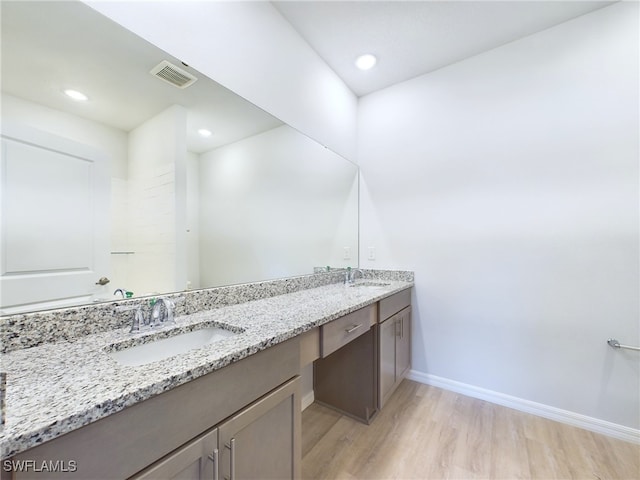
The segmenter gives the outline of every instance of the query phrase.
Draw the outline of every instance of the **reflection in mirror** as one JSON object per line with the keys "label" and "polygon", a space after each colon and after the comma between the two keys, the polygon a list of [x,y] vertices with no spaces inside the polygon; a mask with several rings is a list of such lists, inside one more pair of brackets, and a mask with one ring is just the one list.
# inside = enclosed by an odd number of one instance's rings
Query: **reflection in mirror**
{"label": "reflection in mirror", "polygon": [[[79,2],[2,2],[2,208],[0,308],[7,314],[121,298],[131,291],[135,297],[313,273],[313,267],[355,265],[357,261],[357,167],[191,68]],[[170,64],[172,84],[149,72],[166,60]],[[63,93],[69,88],[87,95],[86,101],[74,101]],[[194,78],[195,82],[181,89],[173,84]],[[208,136],[197,134],[202,128],[212,133]]]}

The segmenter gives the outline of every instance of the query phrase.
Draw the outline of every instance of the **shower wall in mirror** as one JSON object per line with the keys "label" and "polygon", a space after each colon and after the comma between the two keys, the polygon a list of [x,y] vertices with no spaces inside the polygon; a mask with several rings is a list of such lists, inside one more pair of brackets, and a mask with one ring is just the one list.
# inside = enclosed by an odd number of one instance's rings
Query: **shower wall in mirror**
{"label": "shower wall in mirror", "polygon": [[[6,314],[114,299],[116,289],[133,292],[135,297],[311,273],[316,266],[348,266],[357,263],[357,167],[206,77],[79,2],[2,2],[2,207],[0,309]],[[92,189],[84,190],[69,184],[68,164],[90,171]],[[196,81],[182,89],[151,73],[160,64],[170,69],[171,82]],[[89,99],[75,102],[64,94],[65,89],[81,91]],[[84,201],[93,208],[68,208]],[[86,196],[71,202],[72,191]],[[37,166],[61,161],[50,169]],[[73,285],[59,287],[73,276]],[[92,152],[87,158],[75,152]]]}

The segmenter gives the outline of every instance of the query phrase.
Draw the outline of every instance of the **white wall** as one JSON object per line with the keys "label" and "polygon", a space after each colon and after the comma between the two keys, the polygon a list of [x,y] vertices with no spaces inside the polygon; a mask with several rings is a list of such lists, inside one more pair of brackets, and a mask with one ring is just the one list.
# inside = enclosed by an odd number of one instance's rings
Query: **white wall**
{"label": "white wall", "polygon": [[168,292],[185,289],[187,264],[186,257],[186,160],[187,156],[186,139],[186,111],[183,107],[174,105],[143,123],[129,133],[129,153],[128,188],[129,250],[135,253],[127,257],[128,267],[127,289],[133,291],[136,296],[159,292]]}
{"label": "white wall", "polygon": [[[213,286],[312,273],[316,266],[346,266],[355,264],[357,247],[357,167],[291,128],[282,126],[200,155],[199,169],[200,183],[200,239],[201,285]],[[349,247],[354,257],[349,261],[343,260],[343,246]]]}
{"label": "white wall", "polygon": [[[416,273],[413,357],[414,374],[438,377],[633,428],[640,427],[640,364],[637,352],[614,351],[605,342],[611,335],[628,344],[639,344],[639,192],[638,3],[616,4],[445,68],[361,98],[359,106],[359,160],[362,171],[361,218],[361,267],[413,269]],[[368,246],[377,247],[377,261],[366,261]]]}
{"label": "white wall", "polygon": [[200,288],[200,283],[199,226],[199,204],[200,200],[199,183],[199,162],[200,158],[198,154],[189,151],[187,155],[186,198],[186,237],[187,245],[186,250],[187,260],[186,289],[196,289]]}
{"label": "white wall", "polygon": [[357,98],[269,2],[142,2],[134,1],[112,2],[86,2],[93,8],[203,73],[258,106],[347,158],[354,160]]}

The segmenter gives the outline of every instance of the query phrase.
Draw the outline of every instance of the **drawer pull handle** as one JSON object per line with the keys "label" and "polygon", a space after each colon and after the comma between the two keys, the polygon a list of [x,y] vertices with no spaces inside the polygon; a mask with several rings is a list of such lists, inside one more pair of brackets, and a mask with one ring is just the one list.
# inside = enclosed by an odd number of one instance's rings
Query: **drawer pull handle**
{"label": "drawer pull handle", "polygon": [[225,446],[230,452],[230,465],[229,474],[230,474],[228,478],[230,480],[235,480],[235,438],[231,438],[229,444],[225,444]]}
{"label": "drawer pull handle", "polygon": [[363,326],[361,325],[363,324],[353,325],[352,327],[345,330],[346,333],[349,334],[353,332],[359,328]]}
{"label": "drawer pull handle", "polygon": [[218,480],[219,478],[218,460],[219,456],[219,452],[217,448],[215,449],[214,449],[212,454],[208,455],[208,459],[212,461],[214,465],[213,470],[213,480]]}

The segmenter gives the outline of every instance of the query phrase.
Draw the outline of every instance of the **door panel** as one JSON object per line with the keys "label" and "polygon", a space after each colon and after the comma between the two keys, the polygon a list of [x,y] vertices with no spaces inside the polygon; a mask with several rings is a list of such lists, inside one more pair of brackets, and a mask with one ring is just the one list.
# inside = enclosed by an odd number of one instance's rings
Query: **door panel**
{"label": "door panel", "polygon": [[98,278],[109,275],[109,204],[110,182],[106,158],[98,150],[51,134],[26,127],[3,125],[0,170],[2,229],[0,237],[0,307],[6,314],[41,308],[69,305],[89,301],[97,289],[95,284]]}
{"label": "door panel", "polygon": [[219,426],[220,466],[221,478],[232,478],[236,480],[261,479],[291,479],[300,477],[300,467],[297,462],[300,457],[300,403],[298,389],[299,378],[296,378],[260,400]]}
{"label": "door panel", "polygon": [[393,387],[395,382],[395,349],[397,322],[397,317],[393,316],[380,324],[379,331],[379,364],[380,368],[379,373],[379,387],[380,391],[379,398],[380,408],[382,407]]}

